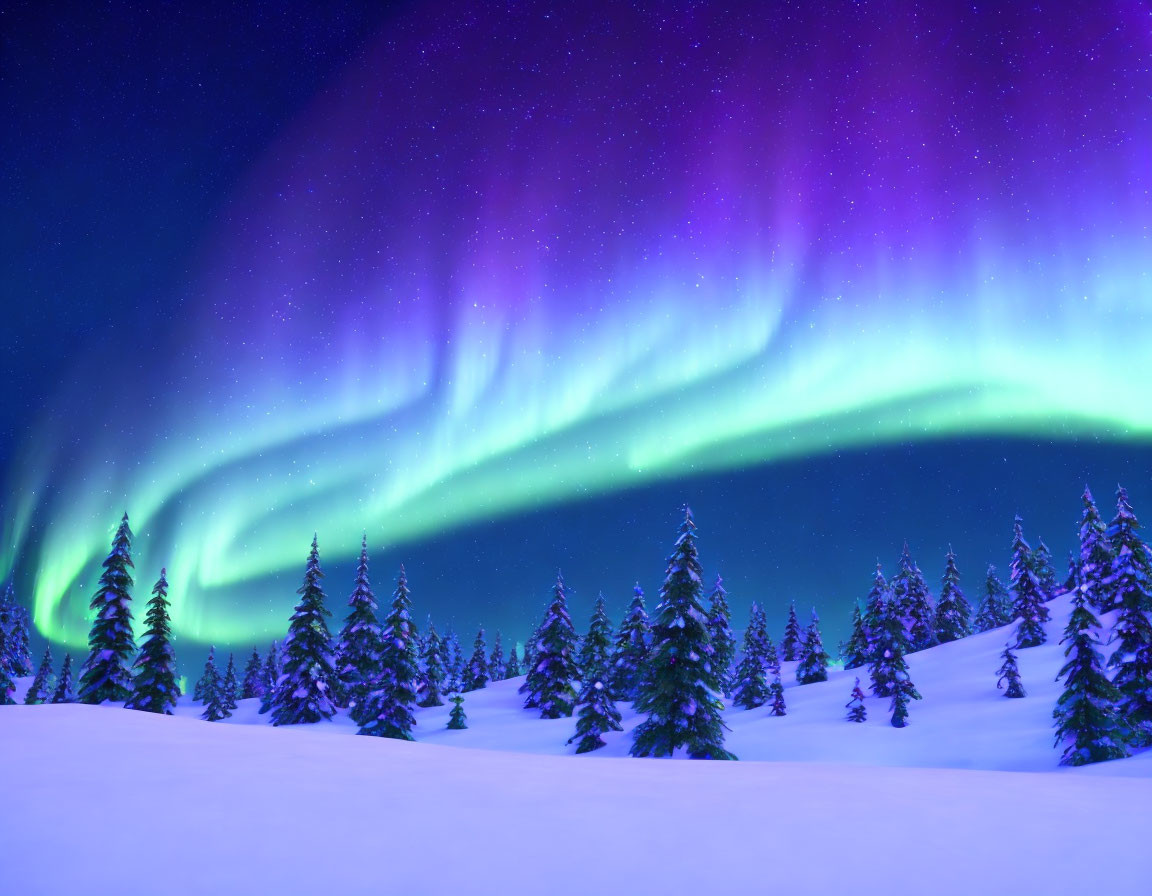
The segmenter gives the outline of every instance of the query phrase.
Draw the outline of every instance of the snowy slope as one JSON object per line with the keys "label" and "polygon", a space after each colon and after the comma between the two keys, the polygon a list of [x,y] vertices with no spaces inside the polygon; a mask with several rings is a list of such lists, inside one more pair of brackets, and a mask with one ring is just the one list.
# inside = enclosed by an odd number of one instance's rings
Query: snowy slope
{"label": "snowy slope", "polygon": [[[788,688],[789,716],[772,719],[765,710],[728,712],[729,745],[744,762],[720,763],[624,759],[629,739],[618,734],[604,751],[580,757],[565,755],[574,720],[544,721],[521,709],[513,681],[467,695],[468,731],[444,731],[448,708],[420,711],[416,744],[360,737],[345,717],[328,724],[274,730],[247,700],[229,722],[209,724],[194,718],[200,708],[185,702],[174,719],[103,706],[21,706],[0,708],[0,893],[501,893],[828,893],[1142,893],[1152,881],[1152,753],[1082,769],[1057,768],[1050,719],[1060,652],[1056,644],[1019,653],[1028,698],[1008,701],[995,690],[995,671],[1007,629],[913,655],[909,665],[924,699],[913,704],[910,728],[893,730],[881,701],[869,701],[870,721],[859,726],[841,720],[853,673],[834,672],[829,683]],[[1069,608],[1057,600],[1050,632],[1055,642]]]}

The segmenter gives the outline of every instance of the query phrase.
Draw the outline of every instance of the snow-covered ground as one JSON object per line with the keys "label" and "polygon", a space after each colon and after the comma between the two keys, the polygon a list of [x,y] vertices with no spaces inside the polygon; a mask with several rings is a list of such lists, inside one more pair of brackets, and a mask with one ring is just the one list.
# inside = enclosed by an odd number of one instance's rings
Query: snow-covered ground
{"label": "snow-covered ground", "polygon": [[230,721],[212,724],[198,721],[199,707],[185,701],[174,719],[103,706],[21,706],[0,708],[0,893],[361,893],[396,894],[785,893],[983,894],[1142,893],[1152,890],[1152,753],[1081,769],[1059,768],[1050,728],[1067,602],[1054,601],[1049,645],[1019,652],[1027,698],[1009,701],[994,686],[1006,629],[910,656],[912,676],[925,700],[913,703],[910,728],[891,729],[885,701],[868,700],[870,719],[860,726],[842,720],[854,673],[833,672],[829,683],[787,688],[789,716],[773,719],[766,709],[726,713],[736,763],[629,759],[627,731],[594,755],[568,756],[574,720],[543,721],[521,708],[514,680],[466,696],[469,730],[447,731],[447,707],[419,711],[417,744],[358,737],[345,717],[323,725],[273,729],[247,700]]}

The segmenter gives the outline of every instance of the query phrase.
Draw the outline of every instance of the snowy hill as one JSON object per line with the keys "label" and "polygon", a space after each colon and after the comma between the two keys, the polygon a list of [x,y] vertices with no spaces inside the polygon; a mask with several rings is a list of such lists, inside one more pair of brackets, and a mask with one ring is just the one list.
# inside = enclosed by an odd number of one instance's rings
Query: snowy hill
{"label": "snowy hill", "polygon": [[[909,656],[912,676],[925,700],[913,703],[910,728],[891,729],[885,701],[868,700],[869,720],[860,726],[842,720],[854,673],[832,672],[828,683],[787,687],[788,716],[774,719],[765,709],[727,712],[728,747],[742,759],[738,764],[627,759],[627,730],[593,755],[569,756],[574,719],[543,721],[521,708],[514,680],[466,695],[469,730],[446,731],[447,707],[418,711],[417,744],[360,737],[344,716],[329,724],[273,729],[247,700],[227,723],[201,723],[198,706],[184,700],[175,719],[103,706],[21,706],[0,708],[0,891],[24,894],[87,893],[509,893],[722,893],[726,892],[1008,894],[1145,891],[1152,877],[1147,835],[1152,819],[1152,753],[1080,769],[1059,768],[1050,727],[1067,601],[1056,600],[1047,645],[1019,652],[1027,698],[1008,701],[994,687],[1006,628]],[[625,728],[637,721],[625,708]]]}

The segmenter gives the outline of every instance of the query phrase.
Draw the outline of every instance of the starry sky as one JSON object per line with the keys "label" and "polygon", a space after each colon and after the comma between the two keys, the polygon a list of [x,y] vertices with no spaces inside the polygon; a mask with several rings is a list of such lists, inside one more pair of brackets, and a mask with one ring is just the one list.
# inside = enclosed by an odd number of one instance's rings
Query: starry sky
{"label": "starry sky", "polygon": [[682,504],[695,510],[706,574],[723,574],[739,627],[752,599],[782,621],[789,600],[820,607],[829,643],[843,635],[851,601],[866,595],[877,558],[891,568],[905,538],[928,577],[937,581],[950,543],[974,599],[988,562],[1006,568],[1014,513],[1062,559],[1074,540],[1081,488],[1090,483],[1109,517],[1117,481],[1152,515],[1152,320],[1151,16],[1143,3],[1063,4],[899,3],[607,4],[326,3],[315,6],[172,4],[150,11],[113,3],[9,6],[1,12],[0,281],[4,304],[0,576],[11,574],[42,635],[77,648],[85,642],[87,602],[120,512],[131,514],[141,587],[168,568],[177,634],[189,645],[264,643],[282,634],[313,531],[317,533],[337,614],[351,586],[353,555],[367,532],[379,596],[405,562],[418,609],[468,634],[479,623],[522,641],[560,567],[580,619],[601,589],[619,616],[638,580],[654,603]]}

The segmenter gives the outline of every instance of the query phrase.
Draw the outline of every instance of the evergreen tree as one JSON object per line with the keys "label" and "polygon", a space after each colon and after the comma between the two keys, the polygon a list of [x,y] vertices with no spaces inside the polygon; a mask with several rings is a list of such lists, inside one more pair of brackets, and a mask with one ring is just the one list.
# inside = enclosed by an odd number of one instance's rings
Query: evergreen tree
{"label": "evergreen tree", "polygon": [[908,649],[907,635],[895,599],[889,594],[882,598],[875,629],[872,632],[873,644],[870,666],[871,687],[874,694],[879,697],[892,697],[895,692],[895,683],[902,670],[906,670],[904,656]]}
{"label": "evergreen tree", "polygon": [[261,695],[261,702],[259,713],[264,714],[271,710],[277,689],[280,676],[280,655],[278,646],[274,641],[266,655],[262,669],[263,689]]}
{"label": "evergreen tree", "polygon": [[193,699],[197,702],[206,703],[214,689],[218,689],[219,683],[219,674],[215,662],[214,652],[215,648],[211,646],[201,677],[196,683],[194,687]]}
{"label": "evergreen tree", "polygon": [[378,604],[369,580],[366,538],[364,534],[353,590],[347,602],[350,610],[339,635],[336,662],[337,673],[344,705],[351,706],[354,720],[359,714],[357,707],[361,707],[380,670],[379,665],[383,650],[382,630],[377,618]]}
{"label": "evergreen tree", "polygon": [[893,727],[900,728],[906,727],[908,723],[908,704],[911,699],[921,699],[911,680],[906,666],[901,658],[902,668],[897,669],[894,673],[891,686],[892,690],[892,716],[891,723]]}
{"label": "evergreen tree", "polygon": [[1139,536],[1140,524],[1133,511],[1126,490],[1122,487],[1117,488],[1117,513],[1107,531],[1112,550],[1112,561],[1109,568],[1104,596],[1108,610],[1120,609],[1124,604],[1121,588],[1119,557],[1122,550],[1127,546],[1132,557],[1124,564],[1133,566],[1139,571],[1141,580],[1145,582],[1152,580],[1152,552]]}
{"label": "evergreen tree", "polygon": [[210,650],[201,680],[197,687],[198,691],[202,694],[202,698],[205,709],[201,718],[207,721],[219,721],[231,715],[224,698],[221,679],[215,663],[214,645]]}
{"label": "evergreen tree", "polygon": [[753,601],[750,612],[749,623],[744,632],[742,657],[737,667],[733,703],[746,710],[762,706],[769,700],[770,692],[767,677],[768,658],[766,654],[768,639],[765,616],[757,603]]}
{"label": "evergreen tree", "polygon": [[876,634],[887,611],[887,604],[890,593],[890,588],[883,574],[881,564],[877,561],[872,587],[866,599],[863,621],[868,644],[868,651],[867,655],[870,663],[874,659],[876,652]]}
{"label": "evergreen tree", "polygon": [[863,616],[858,601],[854,606],[852,616],[852,628],[849,640],[842,646],[841,655],[846,671],[867,665],[869,655],[868,638]]}
{"label": "evergreen tree", "polygon": [[[374,681],[372,689],[365,699],[364,709],[356,714],[355,719],[360,725],[359,734],[407,740],[413,740],[412,729],[415,724],[414,710],[417,700],[417,689],[420,676],[416,654],[416,634],[411,618],[411,601],[405,569],[401,566],[389,613],[385,619],[383,633],[383,651],[380,661],[380,671]],[[481,651],[480,664],[485,667],[485,660]]]}
{"label": "evergreen tree", "polygon": [[860,723],[865,722],[867,715],[867,711],[864,702],[865,698],[865,694],[860,685],[860,679],[856,676],[854,688],[851,693],[850,701],[845,705],[848,710],[847,717],[849,721]]}
{"label": "evergreen tree", "polygon": [[445,693],[456,693],[462,691],[463,679],[463,671],[462,652],[458,637],[453,629],[448,629],[444,642],[445,668],[446,672],[445,685]]}
{"label": "evergreen tree", "polygon": [[133,583],[129,570],[133,565],[130,554],[132,534],[125,513],[113,541],[112,548],[103,563],[103,572],[89,608],[95,613],[89,637],[90,656],[84,663],[80,682],[79,703],[98,704],[106,701],[121,702],[127,700],[131,692],[131,676],[127,662],[137,649],[133,638],[130,588]]}
{"label": "evergreen tree", "polygon": [[482,626],[478,631],[474,644],[474,650],[465,672],[463,691],[467,692],[485,688],[489,679],[489,669],[486,655],[485,634]]}
{"label": "evergreen tree", "polygon": [[48,702],[53,685],[53,666],[50,648],[46,648],[42,660],[31,685],[26,693],[24,703],[28,705],[36,705]]}
{"label": "evergreen tree", "polygon": [[52,696],[51,703],[56,704],[70,703],[74,701],[72,662],[70,654],[66,654],[57,683],[56,689]]}
{"label": "evergreen tree", "polygon": [[1080,568],[1078,560],[1074,552],[1069,551],[1068,560],[1068,574],[1062,589],[1064,593],[1071,593],[1075,588],[1080,572]]}
{"label": "evergreen tree", "polygon": [[695,525],[690,510],[685,507],[685,515],[674,550],[669,558],[660,601],[652,627],[653,641],[648,670],[635,706],[638,711],[649,716],[635,730],[631,753],[636,756],[670,756],[677,748],[685,747],[690,758],[735,759],[723,746],[725,727],[720,715],[721,702],[717,695],[721,686],[721,674],[717,667],[706,616],[702,604],[702,574],[697,551]]}
{"label": "evergreen tree", "polygon": [[1152,746],[1152,618],[1152,579],[1139,565],[1133,552],[1127,544],[1122,544],[1111,568],[1112,574],[1105,584],[1113,596],[1110,601],[1119,603],[1120,609],[1108,644],[1117,644],[1109,659],[1108,665],[1116,670],[1112,680],[1120,695],[1116,708],[1128,727],[1128,739],[1133,747]]}
{"label": "evergreen tree", "polygon": [[612,652],[613,634],[610,621],[606,611],[604,596],[600,593],[596,601],[586,637],[582,641],[578,659],[579,677],[584,686],[583,691],[586,696],[595,697],[588,694],[588,685],[598,682],[602,684],[608,680]]}
{"label": "evergreen tree", "polygon": [[145,640],[133,666],[137,670],[133,685],[133,693],[126,704],[127,708],[162,714],[171,714],[180,694],[172,638],[166,570],[162,569],[147,606],[145,621]]}
{"label": "evergreen tree", "polygon": [[573,682],[581,676],[575,654],[576,635],[567,607],[567,592],[562,577],[558,574],[551,603],[544,619],[537,631],[534,641],[533,666],[529,668],[525,683],[521,690],[527,692],[525,708],[540,708],[542,718],[556,718],[572,716],[576,695]]}
{"label": "evergreen tree", "polygon": [[1032,553],[1031,559],[1032,567],[1037,579],[1041,593],[1045,601],[1049,600],[1059,592],[1058,578],[1054,567],[1051,551],[1040,537],[1037,547]]}
{"label": "evergreen tree", "polygon": [[1001,655],[1003,661],[1001,666],[997,671],[998,676],[997,689],[1005,689],[1005,696],[1011,698],[1022,698],[1026,696],[1019,674],[1016,656],[1012,649],[1012,645],[1008,643]]}
{"label": "evergreen tree", "polygon": [[946,643],[966,637],[971,633],[970,619],[971,607],[959,585],[959,574],[956,564],[955,554],[949,546],[939,602],[936,609],[935,629],[939,642]]}
{"label": "evergreen tree", "polygon": [[0,705],[13,705],[16,701],[12,698],[16,688],[16,683],[9,653],[12,637],[10,629],[4,625],[0,625]]}
{"label": "evergreen tree", "polygon": [[225,673],[220,683],[220,691],[221,703],[230,717],[238,705],[239,684],[234,659],[234,655],[230,652]]}
{"label": "evergreen tree", "polygon": [[908,543],[904,542],[898,573],[892,583],[892,592],[898,612],[909,634],[909,650],[918,651],[934,645],[936,641],[935,624],[935,612],[926,582],[917,564],[911,559]]}
{"label": "evergreen tree", "polygon": [[610,685],[611,692],[621,700],[633,701],[638,694],[643,673],[647,665],[651,634],[642,587],[637,583],[634,587],[633,598],[627,614],[622,623],[616,638]]}
{"label": "evergreen tree", "polygon": [[1008,592],[998,576],[994,565],[988,565],[985,583],[984,596],[979,606],[975,620],[975,627],[978,632],[984,632],[1008,624],[1011,620],[1010,602]]}
{"label": "evergreen tree", "polygon": [[770,687],[770,694],[771,702],[770,713],[774,716],[785,716],[786,712],[785,691],[779,673],[776,673]]}
{"label": "evergreen tree", "polygon": [[489,656],[489,680],[493,682],[503,681],[507,676],[506,665],[503,652],[501,631],[497,630],[492,651]]}
{"label": "evergreen tree", "polygon": [[713,647],[713,666],[719,677],[719,692],[726,697],[729,693],[731,686],[731,671],[736,651],[735,638],[731,628],[731,614],[721,575],[717,575],[714,587],[709,598],[708,627]]}
{"label": "evergreen tree", "polygon": [[430,617],[428,623],[428,631],[424,644],[423,657],[423,668],[418,706],[423,707],[443,706],[443,693],[447,674],[443,657],[444,645]]}
{"label": "evergreen tree", "polygon": [[1097,649],[1099,640],[1095,633],[1100,624],[1088,607],[1086,579],[1082,578],[1073,598],[1073,609],[1060,643],[1067,645],[1064,653],[1066,661],[1058,676],[1065,684],[1053,714],[1056,724],[1055,746],[1066,743],[1060,764],[1077,766],[1127,756],[1125,730],[1115,708],[1122,695],[1103,672],[1103,661]]}
{"label": "evergreen tree", "polygon": [[329,629],[326,620],[330,613],[325,606],[325,597],[321,584],[323,574],[320,567],[317,540],[314,536],[302,586],[297,590],[301,601],[296,605],[282,649],[282,669],[271,704],[272,725],[312,723],[331,718],[336,713],[331,694],[336,672]]}
{"label": "evergreen tree", "polygon": [[264,690],[264,679],[261,659],[258,650],[254,647],[244,670],[244,677],[241,690],[241,699],[247,699],[261,697]]}
{"label": "evergreen tree", "polygon": [[591,680],[584,686],[578,699],[579,709],[575,735],[567,741],[568,745],[578,741],[577,754],[593,751],[607,745],[602,736],[606,731],[621,731],[621,715],[613,700],[609,690],[599,679]]}
{"label": "evergreen tree", "polygon": [[823,646],[819,628],[819,619],[816,611],[813,607],[810,625],[805,629],[796,672],[797,682],[802,685],[827,680],[827,668],[830,658]]}
{"label": "evergreen tree", "polygon": [[0,598],[0,626],[6,630],[5,647],[0,662],[6,664],[10,675],[14,678],[25,677],[33,673],[33,661],[30,650],[30,628],[31,622],[27,611],[17,602],[11,580],[8,582],[4,593]]}
{"label": "evergreen tree", "polygon": [[467,729],[467,718],[463,706],[464,697],[460,694],[455,694],[450,699],[453,705],[450,711],[449,720],[446,727],[451,730],[462,730]]}
{"label": "evergreen tree", "polygon": [[788,662],[797,661],[802,639],[802,635],[795,609],[795,602],[791,601],[783,639],[781,643],[781,652],[783,661]]}
{"label": "evergreen tree", "polygon": [[513,679],[519,677],[523,674],[520,665],[515,642],[510,645],[507,664],[505,670],[505,679]]}
{"label": "evergreen tree", "polygon": [[1043,625],[1049,618],[1048,610],[1043,601],[1043,596],[1031,562],[1031,549],[1022,533],[1022,519],[1017,515],[1014,526],[1013,551],[1010,588],[1013,599],[1012,617],[1019,620],[1017,631],[1017,646],[1022,649],[1045,644],[1047,637]]}
{"label": "evergreen tree", "polygon": [[[1099,602],[1108,601],[1109,594],[1103,583],[1109,577],[1113,558],[1112,544],[1107,534],[1107,530],[1089,488],[1086,485],[1082,497],[1083,508],[1079,532],[1079,548],[1078,567],[1081,573],[1083,582],[1088,588],[1089,600]],[[1091,603],[1094,609],[1101,612],[1106,609],[1103,603]]]}

